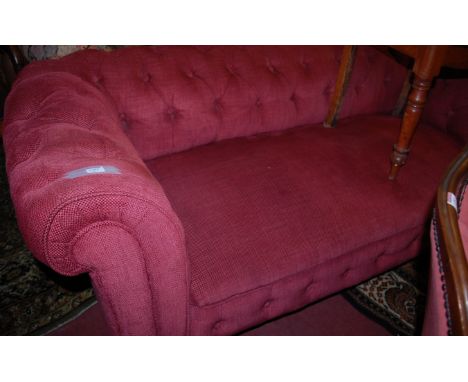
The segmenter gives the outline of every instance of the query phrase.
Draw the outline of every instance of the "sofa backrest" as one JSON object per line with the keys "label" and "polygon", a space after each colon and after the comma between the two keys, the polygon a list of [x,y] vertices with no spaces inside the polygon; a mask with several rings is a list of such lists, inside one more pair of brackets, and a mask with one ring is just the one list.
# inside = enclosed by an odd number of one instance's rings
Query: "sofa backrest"
{"label": "sofa backrest", "polygon": [[464,144],[468,144],[468,78],[461,79],[437,79],[433,87],[430,91],[427,103],[422,117],[422,121],[431,125],[451,135]]}
{"label": "sofa backrest", "polygon": [[[18,81],[51,72],[66,72],[71,73],[90,83],[109,97],[115,106],[122,127],[144,160],[219,140],[290,128],[294,126],[321,122],[325,117],[337,75],[342,51],[342,46],[218,46],[200,47],[178,46],[155,47],[129,47],[110,52],[88,50],[75,53],[62,59],[33,63],[24,69]],[[340,117],[355,114],[382,113],[390,112],[396,103],[405,75],[405,70],[391,59],[373,48],[359,47],[354,70]]]}

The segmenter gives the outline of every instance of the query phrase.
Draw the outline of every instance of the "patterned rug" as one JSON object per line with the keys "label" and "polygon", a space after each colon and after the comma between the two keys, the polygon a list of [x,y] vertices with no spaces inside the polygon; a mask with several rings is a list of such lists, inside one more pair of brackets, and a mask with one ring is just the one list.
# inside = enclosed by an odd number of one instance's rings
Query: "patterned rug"
{"label": "patterned rug", "polygon": [[427,265],[425,261],[427,256],[422,255],[417,258],[397,268],[367,281],[342,293],[345,298],[356,308],[365,315],[381,324],[394,335],[417,335],[421,333],[424,314],[427,277]]}
{"label": "patterned rug", "polygon": [[85,276],[73,277],[61,277],[35,260],[24,244],[16,223],[14,211],[9,193],[5,169],[3,144],[0,139],[0,304],[0,335],[26,335],[43,334],[60,326],[78,315],[96,302],[94,297],[89,278]]}
{"label": "patterned rug", "polygon": [[[75,318],[96,302],[88,276],[62,277],[36,261],[24,244],[16,223],[14,211],[9,193],[4,162],[3,144],[0,139],[0,320],[0,335],[33,335],[44,334]],[[356,308],[369,317],[380,323],[395,335],[413,335],[419,332],[424,311],[425,285],[425,265],[417,260],[379,276],[346,291],[342,293]]]}

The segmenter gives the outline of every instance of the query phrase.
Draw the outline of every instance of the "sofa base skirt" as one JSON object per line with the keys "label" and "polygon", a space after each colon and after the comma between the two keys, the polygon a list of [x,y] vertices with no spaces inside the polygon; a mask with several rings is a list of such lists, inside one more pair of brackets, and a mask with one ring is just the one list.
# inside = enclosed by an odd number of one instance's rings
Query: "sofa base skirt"
{"label": "sofa base skirt", "polygon": [[202,307],[191,305],[190,310],[189,331],[190,335],[224,335],[235,334],[285,314],[290,313],[339,291],[360,283],[368,279],[370,274],[377,275],[395,267],[413,258],[418,254],[421,247],[421,238],[425,227],[419,227],[402,232],[397,239],[401,244],[400,250],[386,254],[385,249],[390,241],[395,241],[394,237],[383,240],[337,258],[308,270],[241,294],[233,296],[221,302]]}

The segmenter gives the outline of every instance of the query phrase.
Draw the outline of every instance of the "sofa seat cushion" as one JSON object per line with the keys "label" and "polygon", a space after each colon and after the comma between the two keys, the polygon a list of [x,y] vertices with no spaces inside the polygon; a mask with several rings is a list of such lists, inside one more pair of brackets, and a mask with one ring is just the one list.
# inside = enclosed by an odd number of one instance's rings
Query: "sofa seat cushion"
{"label": "sofa seat cushion", "polygon": [[[162,185],[185,230],[187,254],[190,262],[191,286],[191,305],[202,307],[221,302],[273,283],[321,269],[321,284],[336,283],[336,272],[347,273],[357,264],[348,263],[345,272],[337,267],[347,255],[358,252],[368,260],[399,253],[399,263],[416,254],[414,248],[405,256],[405,250],[419,238],[430,215],[436,188],[444,170],[460,149],[460,145],[447,135],[428,126],[421,126],[415,138],[411,159],[393,183],[387,179],[390,149],[398,134],[400,120],[384,116],[360,116],[340,121],[336,129],[326,129],[318,125],[299,127],[278,133],[231,139],[148,161],[147,165]],[[376,269],[359,269],[360,279],[371,277]],[[333,290],[333,285],[320,285],[323,294]],[[349,283],[363,281],[351,277]],[[394,261],[386,261],[387,266],[396,265]]]}

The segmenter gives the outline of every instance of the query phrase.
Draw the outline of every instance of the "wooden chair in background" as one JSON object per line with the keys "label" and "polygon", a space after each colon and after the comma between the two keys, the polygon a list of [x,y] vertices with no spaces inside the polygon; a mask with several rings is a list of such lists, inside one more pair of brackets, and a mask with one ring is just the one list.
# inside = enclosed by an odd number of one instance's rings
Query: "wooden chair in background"
{"label": "wooden chair in background", "polygon": [[[468,49],[464,47],[448,46],[391,46],[390,48],[407,56],[415,61],[411,72],[412,82],[410,87],[410,76],[408,76],[398,101],[394,114],[398,114],[401,107],[405,104],[398,141],[394,144],[391,156],[391,166],[388,179],[395,180],[399,170],[406,162],[410,150],[410,146],[427,99],[428,92],[435,77],[438,76],[442,67],[448,67],[458,69],[468,69]],[[328,114],[324,122],[324,127],[335,127],[342,103],[351,74],[356,50],[356,46],[346,46],[344,49],[337,79]],[[377,49],[387,51],[386,47],[377,47]]]}

